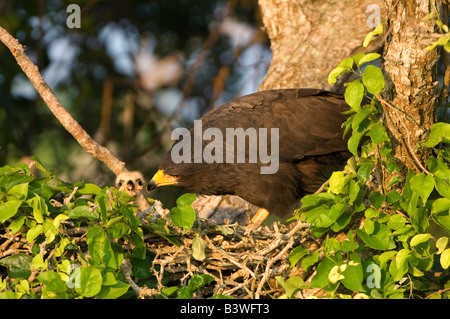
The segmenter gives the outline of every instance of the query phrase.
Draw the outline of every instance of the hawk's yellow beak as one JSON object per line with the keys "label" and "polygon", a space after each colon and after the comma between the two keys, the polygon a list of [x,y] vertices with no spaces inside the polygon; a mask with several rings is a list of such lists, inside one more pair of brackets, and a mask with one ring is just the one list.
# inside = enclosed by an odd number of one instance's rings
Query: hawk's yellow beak
{"label": "hawk's yellow beak", "polygon": [[149,191],[154,188],[157,187],[171,185],[175,185],[179,182],[179,177],[165,174],[163,170],[158,170],[151,180],[148,185],[148,189]]}

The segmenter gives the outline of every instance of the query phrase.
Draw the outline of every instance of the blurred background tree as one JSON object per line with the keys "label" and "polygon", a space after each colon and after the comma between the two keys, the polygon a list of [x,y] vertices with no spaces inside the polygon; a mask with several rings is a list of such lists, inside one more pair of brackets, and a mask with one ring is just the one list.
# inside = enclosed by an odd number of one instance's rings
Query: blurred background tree
{"label": "blurred background tree", "polygon": [[[261,20],[257,0],[206,1],[198,0],[132,0],[127,2],[90,0],[39,0],[35,1],[1,1],[0,6],[0,25],[27,47],[26,53],[38,66],[46,81],[64,106],[92,137],[111,150],[132,169],[139,169],[148,177],[156,170],[159,160],[171,143],[170,134],[175,127],[189,125],[208,110],[233,98],[256,91],[266,72],[271,59],[271,52],[266,34],[260,30]],[[69,181],[85,180],[100,185],[112,185],[114,176],[106,167],[86,153],[61,126],[46,107],[7,49],[1,45],[0,52],[0,165],[16,163],[25,156],[35,155],[48,167],[55,169],[61,179]],[[81,28],[69,28],[65,22],[72,12],[66,10],[70,4],[78,4],[81,10]]]}

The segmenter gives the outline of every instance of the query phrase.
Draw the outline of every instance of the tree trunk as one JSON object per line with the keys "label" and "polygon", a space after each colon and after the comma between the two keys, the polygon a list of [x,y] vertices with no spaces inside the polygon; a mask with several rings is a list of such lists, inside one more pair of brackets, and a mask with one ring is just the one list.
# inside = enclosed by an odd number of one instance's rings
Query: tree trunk
{"label": "tree trunk", "polygon": [[382,103],[384,111],[384,120],[392,145],[393,151],[392,155],[400,169],[400,173],[404,176],[408,169],[423,170],[425,160],[429,155],[429,149],[416,147],[418,142],[425,139],[431,125],[435,123],[436,109],[439,96],[437,75],[439,54],[438,48],[426,52],[425,48],[434,40],[432,35],[436,30],[436,17],[430,20],[422,21],[424,17],[437,10],[438,18],[444,21],[442,15],[442,0],[410,0],[406,1],[386,0],[385,3],[388,14],[386,30],[389,34],[384,50],[384,66],[386,86]]}
{"label": "tree trunk", "polygon": [[365,49],[361,46],[367,33],[372,31],[374,21],[379,9],[380,19],[384,11],[381,0],[341,0],[337,1],[325,0],[314,1],[304,0],[291,1],[283,0],[259,0],[264,27],[270,39],[273,54],[271,64],[265,78],[258,90],[305,87],[328,89],[337,92],[343,92],[342,84],[349,79],[341,76],[338,83],[332,87],[327,81],[329,72],[342,60],[364,50],[371,52],[382,46],[383,41],[373,42],[371,46]]}

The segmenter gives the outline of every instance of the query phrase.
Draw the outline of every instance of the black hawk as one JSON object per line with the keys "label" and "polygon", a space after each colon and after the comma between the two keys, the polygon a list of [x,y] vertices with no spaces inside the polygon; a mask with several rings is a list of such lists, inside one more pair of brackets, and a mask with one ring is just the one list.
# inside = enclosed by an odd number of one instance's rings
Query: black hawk
{"label": "black hawk", "polygon": [[[327,180],[327,174],[343,166],[351,155],[348,151],[347,141],[344,137],[342,125],[350,115],[342,113],[349,110],[343,96],[323,90],[315,89],[278,89],[258,92],[235,99],[214,109],[202,117],[200,121],[202,132],[209,134],[195,136],[195,124],[187,130],[192,137],[190,140],[180,136],[174,143],[171,150],[165,154],[161,161],[157,172],[149,183],[148,188],[167,185],[177,185],[187,192],[208,195],[220,195],[231,194],[236,195],[266,211],[265,219],[269,212],[286,219],[292,213],[299,199],[306,194],[313,193]],[[194,154],[200,145],[204,153]],[[244,133],[244,138],[238,134],[232,135],[230,133]],[[273,138],[276,132],[278,140]],[[245,141],[245,150],[241,147]]]}

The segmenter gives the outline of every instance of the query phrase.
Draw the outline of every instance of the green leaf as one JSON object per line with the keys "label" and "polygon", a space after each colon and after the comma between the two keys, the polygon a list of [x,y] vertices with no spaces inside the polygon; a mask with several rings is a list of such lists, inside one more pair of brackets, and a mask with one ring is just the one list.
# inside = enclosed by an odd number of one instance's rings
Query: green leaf
{"label": "green leaf", "polygon": [[435,200],[432,205],[431,212],[432,215],[440,212],[445,211],[450,209],[450,199],[446,198],[440,198],[436,200]]}
{"label": "green leaf", "polygon": [[358,170],[357,175],[358,179],[362,182],[363,182],[367,181],[373,168],[374,164],[371,162],[367,163],[362,164]]}
{"label": "green leaf", "polygon": [[439,170],[435,172],[434,171],[435,186],[440,195],[446,198],[450,199],[450,171],[444,172],[443,170]]}
{"label": "green leaf", "polygon": [[34,156],[32,156],[31,159],[36,162],[33,164],[37,167],[36,168],[43,172],[47,177],[52,175],[53,173],[47,169],[43,166],[38,158]]}
{"label": "green leaf", "polygon": [[437,223],[449,232],[450,232],[450,212],[448,211],[444,211],[446,212],[441,212],[437,213],[432,216],[434,221]]}
{"label": "green leaf", "polygon": [[353,66],[354,61],[352,57],[350,57],[343,59],[338,65],[339,67],[343,67],[349,69],[351,69]]}
{"label": "green leaf", "polygon": [[364,108],[364,109],[359,110],[354,116],[351,123],[352,127],[352,130],[358,130],[360,125],[369,115],[373,113],[373,110],[372,110],[368,108]]}
{"label": "green leaf", "polygon": [[192,288],[188,286],[186,286],[179,288],[177,291],[177,299],[190,299],[193,297],[193,293]]}
{"label": "green leaf", "polygon": [[14,219],[14,221],[10,223],[8,227],[10,231],[11,234],[13,234],[19,231],[23,225],[25,221],[26,217],[25,216],[21,216],[19,217]]}
{"label": "green leaf", "polygon": [[416,235],[412,238],[410,243],[411,247],[417,246],[419,244],[428,241],[428,240],[431,236],[431,234],[427,233],[425,234],[420,234]]}
{"label": "green leaf", "polygon": [[177,292],[178,288],[177,286],[173,286],[171,287],[164,288],[160,291],[166,296],[169,297],[173,295]]}
{"label": "green leaf", "polygon": [[182,208],[178,207],[173,207],[170,212],[170,217],[174,225],[178,227],[185,229],[183,230],[187,230],[191,229],[195,221],[196,215],[194,209],[190,206],[183,206]]}
{"label": "green leaf", "polygon": [[403,277],[407,272],[409,268],[409,267],[408,263],[403,262],[402,264],[398,266],[397,263],[397,259],[394,259],[391,263],[389,267],[389,273],[391,274],[392,278],[394,281],[398,281],[403,278]]}
{"label": "green leaf", "polygon": [[101,290],[100,291],[96,296],[97,299],[117,299],[127,292],[129,289],[130,285],[125,283],[121,281],[117,281],[117,283],[111,286],[102,286]]}
{"label": "green leaf", "polygon": [[346,253],[354,250],[358,248],[360,246],[355,242],[353,232],[354,231],[350,230],[347,235],[347,239],[341,242],[341,247],[342,251]]}
{"label": "green leaf", "polygon": [[437,41],[431,42],[433,43],[425,48],[426,51],[430,51],[437,47],[438,46],[444,46],[448,43],[449,39],[448,36],[441,36]]}
{"label": "green leaf", "polygon": [[364,231],[369,235],[373,233],[375,229],[375,223],[374,221],[370,219],[366,219],[364,223]]}
{"label": "green leaf", "polygon": [[319,259],[320,254],[319,253],[318,251],[314,251],[312,254],[305,257],[303,259],[301,263],[301,267],[306,271],[307,271],[309,267],[315,264]]}
{"label": "green leaf", "polygon": [[234,233],[234,230],[232,228],[221,226],[223,225],[216,225],[217,229],[225,236],[230,235]]}
{"label": "green leaf", "polygon": [[402,267],[403,269],[403,265],[406,260],[410,255],[410,250],[406,249],[401,249],[397,254],[395,259],[396,263],[396,268],[400,270]]}
{"label": "green leaf", "polygon": [[28,242],[30,243],[34,241],[37,236],[43,232],[43,225],[41,224],[37,224],[37,225],[28,230],[26,237]]}
{"label": "green leaf", "polygon": [[15,293],[11,291],[5,291],[0,293],[0,300],[5,299],[19,299],[18,295]]}
{"label": "green leaf", "polygon": [[23,201],[21,200],[10,200],[0,205],[0,223],[4,222],[15,215],[17,212]]}
{"label": "green leaf", "polygon": [[69,211],[68,216],[72,219],[76,219],[85,218],[89,220],[96,220],[100,217],[99,216],[98,212],[95,210],[91,212],[89,206],[85,205],[79,205],[81,206],[77,206]]}
{"label": "green leaf", "polygon": [[102,285],[102,276],[101,272],[98,268],[91,266],[87,267],[82,267],[80,271],[80,276],[76,278],[79,280],[79,284],[80,285],[76,284],[76,291],[82,295],[87,298],[93,297],[99,293],[101,289]]}
{"label": "green leaf", "polygon": [[321,193],[308,195],[304,196],[301,200],[303,207],[308,207],[315,206],[319,203],[323,201],[334,201],[336,195],[326,192],[325,193]]}
{"label": "green leaf", "polygon": [[331,193],[332,191],[334,194],[338,194],[342,193],[344,188],[346,184],[346,182],[344,178],[344,172],[340,171],[336,171],[332,173],[332,174],[329,181]]}
{"label": "green leaf", "polygon": [[348,148],[352,155],[357,156],[358,156],[358,150],[359,144],[363,136],[364,136],[366,132],[365,128],[362,132],[358,131],[353,131],[351,136],[348,141]]}
{"label": "green leaf", "polygon": [[422,173],[419,173],[411,178],[410,181],[410,188],[417,193],[418,193],[424,203],[426,203],[427,200],[429,196],[433,190],[435,185],[433,176]]}
{"label": "green leaf", "polygon": [[361,103],[364,97],[364,87],[362,83],[361,83],[359,79],[356,79],[348,84],[345,90],[345,92],[344,97],[346,102],[353,110],[358,111],[361,109]]}
{"label": "green leaf", "polygon": [[325,253],[326,256],[331,255],[333,255],[341,249],[340,243],[339,242],[336,238],[328,237],[327,237],[323,245],[323,249]]}
{"label": "green leaf", "polygon": [[370,137],[371,137],[372,142],[377,145],[389,140],[389,138],[383,125],[381,121],[378,121],[367,133],[366,135]]}
{"label": "green leaf", "polygon": [[372,39],[375,35],[378,35],[383,33],[383,26],[382,22],[379,26],[372,31],[367,34],[363,43],[363,47],[365,47],[366,48],[370,43]]}
{"label": "green leaf", "polygon": [[152,223],[149,223],[146,228],[150,230],[152,232],[162,237],[171,243],[179,247],[180,245],[176,236],[178,234],[172,231],[167,227],[167,223],[165,219],[159,218],[156,222]]}
{"label": "green leaf", "polygon": [[372,208],[367,208],[365,212],[365,216],[367,219],[371,219],[375,217],[375,218],[379,216],[380,212]]}
{"label": "green leaf", "polygon": [[358,184],[358,182],[353,179],[352,179],[349,184],[349,202],[347,203],[351,204],[357,199],[360,192],[360,188]]}
{"label": "green leaf", "polygon": [[369,196],[370,203],[377,209],[381,209],[382,206],[385,201],[386,197],[386,195],[382,194],[378,191],[373,191]]}
{"label": "green leaf", "polygon": [[143,259],[137,258],[130,258],[130,260],[132,267],[132,276],[136,277],[138,279],[145,279],[149,278],[154,275],[153,274],[151,270],[152,264],[152,257],[148,255]]}
{"label": "green leaf", "polygon": [[446,249],[448,242],[449,238],[447,237],[442,237],[438,239],[436,243],[436,248],[437,246],[438,250],[436,253],[436,254],[440,254]]}
{"label": "green leaf", "polygon": [[380,268],[383,268],[384,264],[385,264],[397,254],[397,251],[393,250],[394,251],[388,251],[384,252],[379,256]]}
{"label": "green leaf", "polygon": [[53,271],[47,271],[40,274],[36,277],[37,280],[45,285],[45,290],[54,294],[58,294],[66,291],[67,287],[66,282],[64,282],[61,278],[59,274]]}
{"label": "green leaf", "polygon": [[396,171],[397,172],[399,171],[399,167],[397,165],[393,160],[389,159],[387,162],[386,166],[386,170],[391,174]]}
{"label": "green leaf", "polygon": [[14,197],[18,200],[24,200],[27,198],[28,192],[28,187],[29,183],[27,182],[25,183],[21,183],[14,186],[8,191],[8,195],[10,195]]}
{"label": "green leaf", "polygon": [[16,278],[27,279],[31,274],[32,256],[21,253],[17,253],[17,254],[5,257],[0,260],[0,265],[8,268],[8,273],[11,277]]}
{"label": "green leaf", "polygon": [[88,232],[86,236],[86,244],[87,242],[89,252],[91,256],[90,262],[92,265],[108,267],[113,269],[117,269],[118,267],[114,252],[111,246],[111,243],[106,233],[101,226],[93,226]]}
{"label": "green leaf", "polygon": [[46,237],[47,244],[52,243],[55,238],[58,232],[58,230],[55,226],[54,223],[54,219],[53,221],[50,219],[45,219],[43,224],[43,228],[44,234]]}
{"label": "green leaf", "polygon": [[305,256],[310,254],[309,251],[301,246],[297,246],[291,251],[288,258],[290,262],[290,267],[291,267],[295,266],[300,259]]}
{"label": "green leaf", "polygon": [[43,255],[41,254],[37,254],[37,255],[33,257],[31,267],[37,270],[46,270],[48,266],[48,262],[46,260],[44,263]]}
{"label": "green leaf", "polygon": [[348,262],[346,267],[342,274],[343,274],[345,278],[341,280],[342,284],[348,289],[355,291],[359,291],[363,290],[362,285],[361,285],[364,278],[363,269],[360,258],[357,253],[350,253],[350,262]]}
{"label": "green leaf", "polygon": [[439,122],[432,125],[427,141],[422,143],[422,146],[429,147],[433,147],[442,142],[445,143],[450,143],[450,124],[443,122]]}
{"label": "green leaf", "polygon": [[93,194],[96,195],[101,191],[101,188],[94,184],[90,183],[86,183],[81,187],[77,189],[77,192],[83,195]]}
{"label": "green leaf", "polygon": [[415,230],[420,233],[425,231],[429,224],[428,219],[428,211],[426,208],[418,207],[409,211],[408,213],[410,217],[411,223]]}
{"label": "green leaf", "polygon": [[333,84],[337,82],[337,78],[341,75],[347,72],[348,72],[352,71],[350,69],[346,67],[339,66],[337,67],[331,71],[328,77],[328,82],[329,84]]}
{"label": "green leaf", "polygon": [[356,66],[359,68],[366,63],[370,62],[379,58],[380,58],[381,55],[377,53],[371,53],[364,55],[359,61]]}
{"label": "green leaf", "polygon": [[49,215],[48,208],[44,198],[40,197],[40,196],[36,194],[34,195],[36,196],[31,199],[31,205],[33,208],[33,216],[38,223],[43,223],[44,219],[43,220],[43,216]]}
{"label": "green leaf", "polygon": [[386,225],[378,223],[379,222],[374,222],[374,231],[370,235],[366,233],[359,229],[356,230],[357,234],[363,241],[366,245],[374,249],[379,250],[390,250],[396,247],[395,242],[392,237],[392,234],[390,230]]}
{"label": "green leaf", "polygon": [[202,287],[214,281],[214,277],[208,274],[195,274],[189,279],[188,286],[193,290],[191,291],[195,292]]}
{"label": "green leaf", "polygon": [[332,268],[336,265],[334,261],[328,258],[326,258],[317,266],[317,270],[316,274],[312,279],[310,283],[310,287],[315,288],[322,288],[328,285],[329,281],[328,276]]}
{"label": "green leaf", "polygon": [[297,276],[293,276],[289,278],[286,280],[281,276],[276,276],[275,278],[278,282],[285,290],[286,294],[288,298],[292,298],[298,290],[303,289],[307,287],[303,279]]}
{"label": "green leaf", "polygon": [[391,204],[397,202],[402,199],[401,195],[396,191],[398,190],[391,190],[393,191],[389,191],[386,195],[386,203]]}
{"label": "green leaf", "polygon": [[398,230],[403,228],[406,224],[406,219],[402,216],[399,214],[393,214],[392,216],[391,214],[389,221],[388,220],[387,225],[390,229],[394,230]]}
{"label": "green leaf", "polygon": [[176,201],[177,206],[179,207],[191,205],[195,200],[196,198],[196,194],[191,193],[188,193],[181,195]]}
{"label": "green leaf", "polygon": [[363,82],[366,87],[368,92],[374,95],[381,93],[384,89],[385,83],[382,71],[377,67],[373,65],[368,65],[364,70],[362,77]]}
{"label": "green leaf", "polygon": [[357,54],[356,53],[353,57],[352,55],[352,58],[357,65],[358,65],[360,61],[366,54],[362,52]]}
{"label": "green leaf", "polygon": [[399,176],[392,176],[394,177],[390,178],[387,184],[387,187],[390,187],[394,185],[403,181],[403,179]]}
{"label": "green leaf", "polygon": [[445,269],[449,268],[450,264],[450,247],[449,249],[445,249],[442,253],[440,258],[440,262],[443,269]]}
{"label": "green leaf", "polygon": [[336,221],[330,217],[328,213],[330,208],[326,205],[321,205],[308,211],[306,221],[312,224],[317,227],[328,227]]}
{"label": "green leaf", "polygon": [[342,273],[342,272],[346,267],[346,265],[340,265],[342,266],[335,265],[330,271],[328,275],[328,279],[332,284],[336,284],[339,281],[343,279],[345,279],[345,277]]}
{"label": "green leaf", "polygon": [[363,47],[366,48],[370,43],[375,34],[373,33],[375,32],[369,32],[366,36],[363,42]]}
{"label": "green leaf", "polygon": [[197,260],[201,261],[205,259],[206,255],[205,256],[206,243],[203,239],[198,236],[197,236],[193,239],[192,246],[192,256]]}

